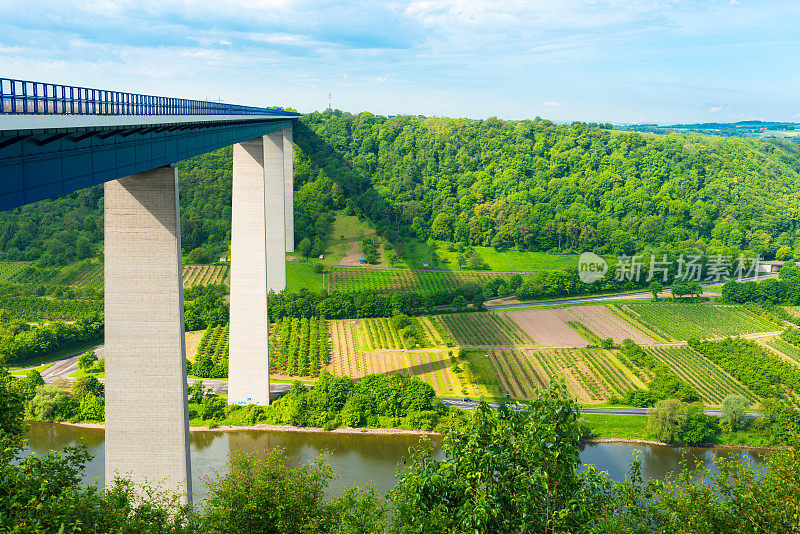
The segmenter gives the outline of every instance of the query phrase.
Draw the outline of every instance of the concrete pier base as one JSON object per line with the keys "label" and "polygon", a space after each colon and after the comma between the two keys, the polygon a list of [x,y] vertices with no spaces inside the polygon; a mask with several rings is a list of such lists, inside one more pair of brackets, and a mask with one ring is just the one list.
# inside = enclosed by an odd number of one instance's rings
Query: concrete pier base
{"label": "concrete pier base", "polygon": [[105,183],[105,386],[106,390],[105,477],[107,484],[117,475],[130,477],[136,485],[145,484],[185,495],[185,500],[191,501],[191,486],[184,335],[182,273],[177,171],[170,167],[164,167]]}
{"label": "concrete pier base", "polygon": [[[267,405],[269,401],[268,330],[267,303],[267,222],[265,187],[265,139],[260,137],[253,140],[233,145],[233,175],[230,302],[228,400],[230,404],[252,404]],[[281,217],[284,211],[281,202]],[[281,239],[280,247],[285,246]]]}

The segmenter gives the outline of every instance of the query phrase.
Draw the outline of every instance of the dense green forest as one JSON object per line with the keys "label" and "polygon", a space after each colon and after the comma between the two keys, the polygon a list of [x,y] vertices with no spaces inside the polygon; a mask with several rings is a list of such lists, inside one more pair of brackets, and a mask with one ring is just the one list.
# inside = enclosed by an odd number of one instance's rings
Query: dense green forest
{"label": "dense green forest", "polygon": [[[376,116],[369,113],[353,114],[329,111],[304,115],[295,130],[295,240],[317,242],[325,238],[337,208],[367,217],[380,235],[400,246],[409,238],[438,240],[506,249],[549,251],[594,251],[607,254],[629,253],[648,247],[676,250],[698,248],[710,254],[748,250],[770,257],[789,258],[800,246],[799,227],[800,147],[793,143],[672,133],[661,136],[609,129],[608,125],[558,124],[545,120],[515,121]],[[6,260],[39,260],[43,263],[64,263],[96,254],[102,242],[102,188],[96,187],[0,214],[0,258]],[[231,148],[227,148],[180,162],[182,236],[185,253],[201,247],[209,259],[226,254],[230,237],[231,193]]]}

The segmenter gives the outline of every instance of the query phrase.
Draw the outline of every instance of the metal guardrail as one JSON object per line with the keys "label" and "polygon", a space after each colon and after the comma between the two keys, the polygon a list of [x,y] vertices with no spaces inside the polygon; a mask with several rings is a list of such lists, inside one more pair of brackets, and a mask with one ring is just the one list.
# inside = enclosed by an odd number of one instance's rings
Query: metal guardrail
{"label": "metal guardrail", "polygon": [[87,115],[124,116],[173,115],[294,115],[296,114],[277,110],[235,105],[223,103],[154,96],[55,84],[0,78],[0,114],[53,115]]}

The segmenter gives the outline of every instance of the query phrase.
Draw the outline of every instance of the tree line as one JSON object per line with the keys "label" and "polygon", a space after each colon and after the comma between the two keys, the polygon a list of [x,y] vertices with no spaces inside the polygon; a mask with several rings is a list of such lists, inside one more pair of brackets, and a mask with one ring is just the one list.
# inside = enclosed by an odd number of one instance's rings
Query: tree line
{"label": "tree line", "polygon": [[[91,457],[83,444],[41,456],[27,454],[24,449],[23,398],[11,385],[14,381],[4,373],[0,378],[0,472],[0,518],[18,531],[69,532],[79,528],[95,532],[236,533],[271,533],[512,534],[523,532],[573,533],[674,532],[797,532],[797,517],[800,512],[800,458],[796,433],[791,446],[768,452],[765,468],[761,471],[737,457],[715,460],[713,469],[694,466],[664,481],[643,477],[641,459],[633,458],[627,478],[619,483],[581,461],[580,409],[558,385],[542,391],[523,409],[491,409],[484,403],[446,434],[440,455],[424,442],[412,451],[407,465],[398,468],[398,484],[382,499],[374,489],[353,487],[329,496],[329,482],[335,475],[323,457],[302,465],[288,465],[281,448],[265,453],[233,454],[230,473],[213,475],[205,480],[208,496],[199,507],[180,506],[177,496],[151,491],[137,499],[130,481],[120,478],[107,481],[104,489],[81,483],[84,470]],[[230,411],[246,421],[268,410],[283,420],[322,423],[405,420],[412,413],[440,413],[433,396],[419,380],[374,376],[355,384],[348,380],[321,376],[325,387],[309,391],[296,382],[291,393],[272,406],[225,407],[224,402],[210,401],[201,386],[193,388],[190,409],[195,416]],[[688,419],[680,406],[661,404],[656,411],[673,422]]]}

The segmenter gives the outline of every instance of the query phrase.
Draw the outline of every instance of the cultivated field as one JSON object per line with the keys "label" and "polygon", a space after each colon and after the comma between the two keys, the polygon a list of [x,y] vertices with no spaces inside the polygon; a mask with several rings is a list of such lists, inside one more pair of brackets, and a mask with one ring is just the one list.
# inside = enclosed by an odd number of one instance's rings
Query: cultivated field
{"label": "cultivated field", "polygon": [[753,403],[757,402],[757,397],[743,385],[714,363],[696,352],[687,346],[671,347],[649,347],[645,349],[648,353],[665,364],[680,377],[695,388],[704,404],[711,405],[719,405],[726,396],[733,393],[738,393],[745,396]]}
{"label": "cultivated field", "polygon": [[759,343],[772,350],[794,365],[800,366],[800,348],[797,347],[789,343],[778,337],[759,340]]}
{"label": "cultivated field", "polygon": [[643,333],[635,328],[628,322],[624,321],[605,306],[599,305],[594,306],[577,306],[564,309],[600,338],[611,338],[617,343],[621,343],[624,339],[628,338],[639,344],[645,343],[650,343],[654,342]]}
{"label": "cultivated field", "polygon": [[214,362],[219,359],[228,357],[228,339],[229,325],[210,327],[205,330],[194,354],[195,361],[198,357],[205,356],[210,357]]}
{"label": "cultivated field", "polygon": [[589,343],[566,323],[576,319],[565,307],[557,309],[535,310],[521,310],[505,312],[507,316],[513,320],[525,333],[539,345],[547,347],[586,347]]}
{"label": "cultivated field", "polygon": [[183,283],[185,288],[202,285],[222,284],[228,271],[228,265],[188,265],[183,267]]}
{"label": "cultivated field", "polygon": [[[477,397],[489,395],[493,393],[465,378],[463,369],[456,356],[455,350],[380,350],[369,353],[358,350],[346,344],[335,343],[332,352],[333,357],[328,369],[332,374],[359,378],[367,374],[377,373],[384,374],[401,373],[417,376],[432,386],[440,396],[456,396],[469,395]],[[346,338],[349,333],[345,321],[343,334],[341,325],[334,327],[336,335]]]}
{"label": "cultivated field", "polygon": [[505,313],[485,312],[487,313],[464,313],[440,315],[435,317],[447,332],[452,340],[459,346],[474,347],[503,347],[526,346],[535,345],[534,340],[516,323]]}
{"label": "cultivated field", "polygon": [[611,395],[623,395],[628,390],[644,387],[644,383],[630,372],[616,356],[616,350],[586,349],[539,349],[517,350],[493,350],[486,352],[498,378],[502,394],[508,393],[512,398],[522,399],[531,398],[536,389],[548,386],[551,380],[564,380],[571,395],[584,403],[598,403],[606,401]]}
{"label": "cultivated field", "polygon": [[29,263],[21,262],[0,262],[0,282],[8,282],[12,281],[20,269]]}
{"label": "cultivated field", "polygon": [[628,314],[631,318],[670,341],[686,340],[691,337],[706,338],[717,338],[763,332],[773,332],[781,329],[777,325],[750,313],[741,307],[710,304],[699,304],[660,302],[658,303],[633,303],[621,305],[617,308]]}
{"label": "cultivated field", "polygon": [[365,290],[384,291],[404,291],[427,292],[452,289],[467,283],[472,282],[483,284],[499,275],[488,272],[468,272],[421,270],[386,269],[367,267],[340,267],[334,266],[327,268],[325,275],[324,288],[330,291],[361,291]]}
{"label": "cultivated field", "polygon": [[102,289],[104,284],[104,266],[99,263],[90,266],[83,270],[75,276],[70,285],[80,289],[86,288],[97,289]]}

